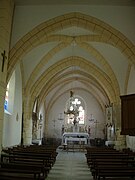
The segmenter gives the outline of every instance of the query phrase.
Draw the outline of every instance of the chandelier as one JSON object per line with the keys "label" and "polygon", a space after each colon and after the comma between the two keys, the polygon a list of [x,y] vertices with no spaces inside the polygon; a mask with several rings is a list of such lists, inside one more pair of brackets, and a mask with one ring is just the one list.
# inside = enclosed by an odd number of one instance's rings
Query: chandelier
{"label": "chandelier", "polygon": [[66,111],[64,111],[64,114],[68,115],[70,119],[74,120],[72,121],[74,125],[79,122],[79,111],[80,113],[79,107],[81,106],[79,106],[81,103],[82,102],[77,99],[79,98],[74,98],[73,93],[73,91],[70,91],[70,98],[67,104]]}

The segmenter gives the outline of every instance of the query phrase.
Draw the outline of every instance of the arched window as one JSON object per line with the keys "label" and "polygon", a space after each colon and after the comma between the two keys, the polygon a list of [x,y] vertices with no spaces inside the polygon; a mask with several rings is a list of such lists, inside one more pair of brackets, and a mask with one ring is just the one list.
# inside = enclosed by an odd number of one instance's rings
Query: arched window
{"label": "arched window", "polygon": [[5,113],[10,114],[14,113],[13,112],[15,96],[15,73],[14,71],[10,79],[10,80],[7,85],[5,97],[4,108]]}
{"label": "arched window", "polygon": [[9,82],[6,89],[5,101],[4,104],[4,110],[7,111],[8,111],[8,107],[9,95]]}
{"label": "arched window", "polygon": [[80,98],[78,98],[71,96],[69,100],[67,101],[65,114],[67,114],[67,124],[74,124],[74,123],[76,120],[78,124],[83,125],[84,123],[85,116],[85,112],[82,101],[81,102]]}
{"label": "arched window", "polygon": [[79,124],[84,124],[84,112],[85,112],[82,106],[80,106],[79,109]]}

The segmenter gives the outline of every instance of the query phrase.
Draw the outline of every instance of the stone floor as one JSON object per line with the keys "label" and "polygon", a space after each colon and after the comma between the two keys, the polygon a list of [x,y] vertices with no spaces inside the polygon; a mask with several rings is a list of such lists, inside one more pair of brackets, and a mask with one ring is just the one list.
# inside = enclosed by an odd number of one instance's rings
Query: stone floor
{"label": "stone floor", "polygon": [[75,151],[76,152],[71,151],[67,152],[68,151],[58,150],[58,155],[55,163],[48,175],[47,180],[93,180],[93,178],[89,169],[86,161],[85,152]]}

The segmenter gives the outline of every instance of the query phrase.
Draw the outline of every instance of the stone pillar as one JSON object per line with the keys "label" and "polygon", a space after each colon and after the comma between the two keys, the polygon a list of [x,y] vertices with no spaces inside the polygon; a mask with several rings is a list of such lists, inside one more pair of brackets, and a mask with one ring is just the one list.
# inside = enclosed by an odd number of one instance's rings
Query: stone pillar
{"label": "stone pillar", "polygon": [[118,104],[114,104],[114,116],[115,130],[115,147],[113,148],[120,150],[126,147],[126,138],[125,136],[120,134],[121,130],[121,107],[120,103]]}
{"label": "stone pillar", "polygon": [[118,150],[121,150],[126,147],[126,137],[124,135],[120,135],[121,130],[119,129],[117,129],[116,132],[116,136],[115,147],[114,148]]}
{"label": "stone pillar", "polygon": [[32,112],[29,108],[29,106],[30,96],[25,94],[24,96],[25,98],[24,97],[24,101],[23,105],[24,103],[23,112],[24,115],[23,120],[23,143],[24,145],[28,145],[32,144]]}
{"label": "stone pillar", "polygon": [[6,88],[7,84],[6,80],[7,74],[7,72],[8,57],[10,42],[11,31],[12,19],[14,6],[14,2],[11,0],[0,0],[0,151],[1,153],[2,145],[3,128],[4,112],[4,103]]}
{"label": "stone pillar", "polygon": [[27,117],[27,115],[24,117],[23,128],[24,126],[23,131],[23,143],[24,145],[28,145],[32,144],[32,119],[25,118]]}

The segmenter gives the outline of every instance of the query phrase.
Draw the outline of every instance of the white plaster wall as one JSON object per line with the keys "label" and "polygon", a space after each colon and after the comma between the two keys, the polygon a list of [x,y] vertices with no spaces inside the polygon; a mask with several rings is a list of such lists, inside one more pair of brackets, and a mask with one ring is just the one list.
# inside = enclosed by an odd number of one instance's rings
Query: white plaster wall
{"label": "white plaster wall", "polygon": [[12,135],[12,122],[13,124],[12,118],[14,103],[15,87],[15,73],[14,71],[9,81],[9,88],[8,93],[9,91],[8,98],[8,109],[7,113],[5,110],[4,116],[3,131],[3,141],[2,145],[3,147],[10,146],[11,146],[12,142],[11,144],[12,139],[11,141]]}
{"label": "white plaster wall", "polygon": [[21,135],[22,117],[22,83],[20,70],[19,65],[16,67],[14,79],[15,83],[11,84],[11,89],[14,90],[14,99],[13,97],[11,105],[13,109],[12,110],[11,115],[7,114],[5,114],[4,119],[3,137],[3,147],[7,147],[20,144],[21,140]]}
{"label": "white plaster wall", "polygon": [[[104,138],[103,130],[105,126],[105,114],[103,110],[102,110],[100,105],[99,103],[91,94],[85,93],[85,98],[84,96],[87,105],[86,118],[86,125],[89,126],[90,124],[91,130],[91,138]],[[91,113],[92,114],[93,114],[94,121],[92,122],[89,121]]]}
{"label": "white plaster wall", "polygon": [[2,145],[3,147],[7,147],[11,146],[11,139],[12,131],[10,127],[11,127],[11,123],[12,123],[11,119],[11,115],[4,113],[4,117],[3,130],[3,140]]}

